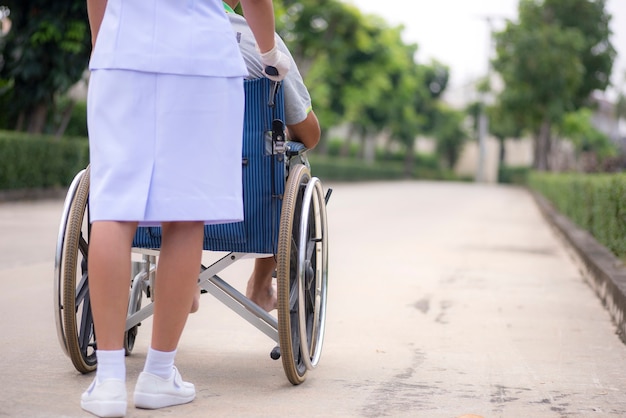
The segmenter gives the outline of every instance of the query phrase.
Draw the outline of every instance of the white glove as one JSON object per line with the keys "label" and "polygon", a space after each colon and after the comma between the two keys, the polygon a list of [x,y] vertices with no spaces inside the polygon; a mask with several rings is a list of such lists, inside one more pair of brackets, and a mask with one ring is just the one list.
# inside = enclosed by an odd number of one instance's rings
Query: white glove
{"label": "white glove", "polygon": [[269,51],[264,53],[260,53],[260,57],[263,67],[263,74],[268,78],[274,81],[281,81],[284,79],[290,68],[291,62],[288,56],[279,50],[275,44],[274,48]]}

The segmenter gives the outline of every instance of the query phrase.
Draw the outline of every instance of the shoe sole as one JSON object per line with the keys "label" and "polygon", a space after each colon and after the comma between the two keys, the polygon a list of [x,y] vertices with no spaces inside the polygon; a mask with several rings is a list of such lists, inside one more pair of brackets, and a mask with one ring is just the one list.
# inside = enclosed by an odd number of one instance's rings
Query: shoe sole
{"label": "shoe sole", "polygon": [[145,409],[156,409],[189,403],[195,399],[195,394],[187,396],[181,396],[162,394],[134,393],[134,403],[136,408]]}
{"label": "shoe sole", "polygon": [[102,418],[117,418],[126,416],[127,403],[123,401],[97,401],[81,401],[81,406],[84,410]]}

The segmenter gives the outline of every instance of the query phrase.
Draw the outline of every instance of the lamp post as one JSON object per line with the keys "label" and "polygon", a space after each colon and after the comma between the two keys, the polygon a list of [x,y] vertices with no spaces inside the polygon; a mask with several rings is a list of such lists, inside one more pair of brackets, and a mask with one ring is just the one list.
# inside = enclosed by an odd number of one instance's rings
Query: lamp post
{"label": "lamp post", "polygon": [[477,182],[487,182],[486,167],[487,152],[486,145],[487,137],[489,133],[489,119],[486,112],[487,105],[492,103],[492,94],[491,90],[492,74],[491,58],[494,47],[493,42],[494,20],[500,20],[505,19],[501,16],[485,16],[481,18],[488,24],[487,69],[486,74],[485,84],[479,87],[480,112],[478,118],[478,159],[476,177]]}
{"label": "lamp post", "polygon": [[486,159],[487,155],[486,147],[486,143],[489,130],[489,122],[486,110],[491,81],[491,55],[493,39],[492,33],[493,31],[492,16],[485,16],[483,19],[488,23],[488,32],[487,67],[487,73],[485,83],[485,85],[479,87],[479,91],[480,111],[478,119],[478,157],[476,177],[476,182],[486,182]]}

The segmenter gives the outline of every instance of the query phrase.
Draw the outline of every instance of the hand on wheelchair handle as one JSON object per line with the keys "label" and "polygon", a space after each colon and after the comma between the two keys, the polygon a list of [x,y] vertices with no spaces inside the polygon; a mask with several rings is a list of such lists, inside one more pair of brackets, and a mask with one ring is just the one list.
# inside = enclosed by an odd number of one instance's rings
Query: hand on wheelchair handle
{"label": "hand on wheelchair handle", "polygon": [[261,62],[263,64],[264,68],[263,72],[266,77],[274,81],[283,81],[291,66],[291,62],[288,56],[280,51],[276,45],[274,48],[267,52],[260,54]]}

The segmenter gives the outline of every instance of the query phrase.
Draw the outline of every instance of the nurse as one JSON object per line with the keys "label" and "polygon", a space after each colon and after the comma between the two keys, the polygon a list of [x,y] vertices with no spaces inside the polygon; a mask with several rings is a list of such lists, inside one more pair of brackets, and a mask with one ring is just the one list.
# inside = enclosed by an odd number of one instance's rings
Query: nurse
{"label": "nurse", "polygon": [[[89,252],[89,286],[97,344],[98,367],[95,379],[81,397],[81,407],[99,417],[122,417],[127,409],[126,375],[123,342],[129,288],[131,246],[137,225],[162,225],[162,241],[154,290],[155,302],[151,342],[144,369],[139,376],[134,391],[134,405],[139,408],[154,409],[186,403],[195,399],[195,385],[183,381],[174,363],[177,348],[196,290],[201,261],[204,224],[241,221],[243,217],[241,162],[244,99],[243,80],[247,71],[238,49],[236,38],[219,0],[87,0],[93,47],[88,103],[91,179],[89,206],[92,225]],[[257,43],[263,65],[276,68],[270,78],[281,81],[289,69],[290,60],[276,48],[272,0],[241,0],[242,6]]]}

